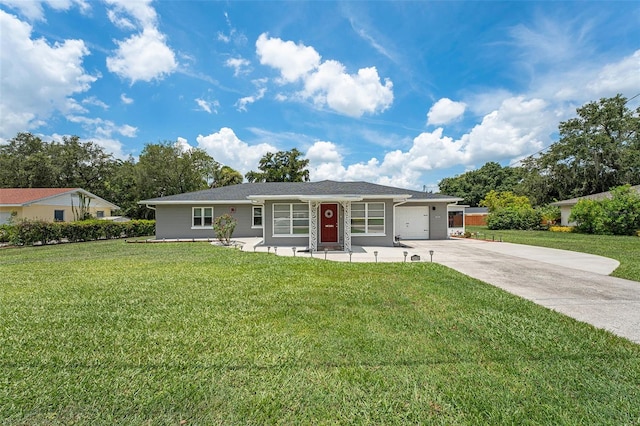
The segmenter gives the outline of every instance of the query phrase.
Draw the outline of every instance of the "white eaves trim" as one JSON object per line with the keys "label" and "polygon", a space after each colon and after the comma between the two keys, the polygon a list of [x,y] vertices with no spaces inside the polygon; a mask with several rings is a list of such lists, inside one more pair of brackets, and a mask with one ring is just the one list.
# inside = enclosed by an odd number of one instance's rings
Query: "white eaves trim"
{"label": "white eaves trim", "polygon": [[144,202],[138,202],[138,204],[151,205],[149,206],[158,205],[212,205],[245,204],[252,204],[251,200],[182,200],[178,201],[166,201]]}

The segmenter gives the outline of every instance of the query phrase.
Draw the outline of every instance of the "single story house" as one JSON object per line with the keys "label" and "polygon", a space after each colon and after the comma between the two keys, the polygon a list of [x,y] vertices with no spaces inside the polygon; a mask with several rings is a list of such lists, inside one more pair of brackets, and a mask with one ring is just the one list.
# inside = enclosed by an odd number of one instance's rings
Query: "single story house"
{"label": "single story house", "polygon": [[81,197],[88,201],[87,211],[94,217],[99,218],[111,216],[113,210],[119,210],[118,206],[80,188],[0,188],[0,224],[5,224],[12,220],[25,219],[38,219],[48,221],[60,221],[69,222],[75,220],[78,209],[81,204]]}
{"label": "single story house", "polygon": [[315,250],[326,247],[348,251],[354,245],[392,246],[400,239],[448,239],[448,205],[463,200],[457,197],[416,191],[364,182],[339,182],[326,180],[318,182],[281,182],[247,183],[145,200],[138,202],[156,210],[156,239],[216,238],[212,226],[214,218],[229,212],[238,222],[233,237],[261,237],[264,245],[305,247]]}
{"label": "single story house", "polygon": [[[610,191],[600,193],[559,201],[551,203],[550,205],[559,207],[561,212],[561,226],[573,226],[576,224],[573,222],[569,222],[569,218],[571,213],[572,208],[581,200],[583,199],[600,200],[613,197]],[[640,195],[640,185],[631,186],[631,190],[638,192]]]}

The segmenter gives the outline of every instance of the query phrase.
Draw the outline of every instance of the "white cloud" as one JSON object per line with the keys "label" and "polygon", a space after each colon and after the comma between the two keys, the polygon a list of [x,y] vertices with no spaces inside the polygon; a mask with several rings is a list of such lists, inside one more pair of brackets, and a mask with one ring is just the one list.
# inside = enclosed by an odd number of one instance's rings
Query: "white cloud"
{"label": "white cloud", "polygon": [[283,41],[278,38],[268,38],[266,33],[261,34],[256,42],[257,53],[260,58],[260,63],[264,65],[268,65],[279,70],[284,81],[289,82],[294,82],[306,75],[319,66],[321,57],[313,47],[309,47],[289,41]]}
{"label": "white cloud", "polygon": [[251,71],[248,68],[250,64],[249,60],[242,58],[230,58],[225,61],[225,66],[229,67],[234,69],[234,76],[238,77],[239,75],[247,74]]}
{"label": "white cloud", "polygon": [[131,104],[135,101],[133,99],[128,97],[125,93],[122,93],[120,97],[122,103],[129,105],[127,104]]}
{"label": "white cloud", "polygon": [[247,105],[251,104],[263,98],[266,92],[266,88],[260,88],[256,94],[252,96],[243,97],[238,100],[235,105],[238,111],[242,111],[247,112]]}
{"label": "white cloud", "polygon": [[104,102],[100,100],[96,97],[94,96],[90,96],[90,97],[83,99],[82,102],[83,105],[90,105],[97,106],[105,110],[109,109],[109,105],[108,105]]}
{"label": "white cloud", "polygon": [[165,35],[157,29],[157,16],[155,11],[150,5],[150,0],[138,1],[112,0],[105,0],[112,8],[108,10],[109,19],[121,29],[132,30],[141,27],[141,31],[124,40],[115,40],[118,47],[112,55],[108,57],[106,61],[108,69],[122,78],[130,80],[132,84],[138,81],[149,81],[161,79],[175,71],[178,65],[173,50],[167,45]]}
{"label": "white cloud", "polygon": [[186,152],[194,148],[188,143],[187,139],[180,137],[178,137],[176,142],[174,145],[182,150],[182,152]]}
{"label": "white cloud", "polygon": [[165,76],[172,73],[177,67],[174,52],[166,45],[164,35],[154,28],[145,28],[142,33],[136,34],[123,41],[117,41],[118,48],[114,55],[107,58],[107,69],[123,78],[128,79],[133,83],[137,81],[151,81],[155,79],[161,79]]}
{"label": "white cloud", "polygon": [[634,95],[640,87],[640,50],[636,50],[632,55],[628,56],[617,62],[605,65],[602,69],[600,69],[587,85],[587,90],[593,94],[593,97],[600,97],[611,96],[612,93],[620,93]]}
{"label": "white cloud", "polygon": [[200,109],[210,114],[212,113],[216,113],[217,115],[217,109],[219,106],[219,102],[217,101],[207,101],[203,99],[199,98],[198,98],[194,101],[199,105]]}
{"label": "white cloud", "polygon": [[457,119],[463,115],[466,108],[466,104],[462,102],[455,102],[446,97],[439,100],[432,106],[427,115],[427,125],[438,125],[447,124]]}
{"label": "white cloud", "polygon": [[90,6],[88,2],[84,0],[44,0],[40,1],[36,0],[0,0],[0,4],[4,4],[18,11],[27,18],[32,21],[45,21],[43,5],[46,5],[51,8],[58,11],[64,11],[68,10],[74,5],[78,6],[83,13],[89,10]]}
{"label": "white cloud", "polygon": [[199,135],[196,139],[198,143],[198,147],[203,149],[209,153],[215,160],[224,165],[228,165],[234,169],[239,171],[243,174],[251,170],[257,170],[260,159],[268,152],[277,152],[277,148],[267,143],[262,143],[254,145],[250,145],[244,142],[237,137],[232,129],[224,127],[218,132],[205,136]]}
{"label": "white cloud", "polygon": [[0,138],[12,138],[17,132],[33,129],[44,124],[55,113],[66,113],[84,109],[71,96],[77,93],[86,92],[97,78],[85,72],[83,65],[83,58],[90,53],[82,40],[65,40],[51,45],[43,38],[31,39],[32,27],[0,9],[0,25],[2,32],[0,39],[0,61],[2,65],[2,77],[0,81],[0,118]]}
{"label": "white cloud", "polygon": [[297,94],[304,99],[311,99],[316,106],[321,107],[327,106],[332,109],[348,116],[359,117],[366,113],[373,114],[386,110],[393,103],[393,83],[387,78],[382,85],[375,67],[361,68],[356,75],[347,73],[344,66],[340,62],[333,60],[321,61],[321,57],[313,47],[282,40],[278,38],[268,38],[264,32],[259,37],[256,43],[257,52],[261,64],[270,66],[280,71],[282,83],[294,83],[302,79],[305,88]]}
{"label": "white cloud", "polygon": [[438,128],[431,132],[424,132],[415,137],[410,148],[405,151],[399,149],[387,152],[381,161],[374,157],[369,160],[345,166],[343,157],[337,145],[331,142],[319,141],[315,143],[308,149],[306,157],[310,160],[310,173],[312,180],[332,179],[337,180],[367,180],[381,184],[414,189],[422,189],[423,183],[421,179],[425,172],[457,165],[468,165],[507,159],[518,159],[538,150],[550,142],[550,135],[554,130],[557,122],[551,118],[552,113],[548,105],[540,99],[526,99],[522,97],[513,97],[503,101],[499,108],[485,115],[481,123],[459,138],[455,139],[444,134],[443,128]]}

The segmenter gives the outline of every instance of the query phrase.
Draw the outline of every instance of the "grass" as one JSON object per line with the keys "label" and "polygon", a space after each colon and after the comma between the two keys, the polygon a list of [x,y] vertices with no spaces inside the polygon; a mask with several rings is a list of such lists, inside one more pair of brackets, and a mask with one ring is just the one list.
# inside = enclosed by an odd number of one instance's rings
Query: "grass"
{"label": "grass", "polygon": [[640,346],[536,305],[437,264],[352,264],[242,252],[201,243],[129,244],[118,241],[0,250],[0,424],[24,425],[93,424],[345,424],[637,424],[640,420]]}
{"label": "grass", "polygon": [[593,254],[615,259],[619,261],[621,265],[610,275],[636,281],[640,281],[640,237],[633,236],[586,235],[586,234],[553,232],[545,231],[489,230],[485,227],[467,227],[468,232],[481,232],[480,238],[503,240],[507,242],[568,250]]}

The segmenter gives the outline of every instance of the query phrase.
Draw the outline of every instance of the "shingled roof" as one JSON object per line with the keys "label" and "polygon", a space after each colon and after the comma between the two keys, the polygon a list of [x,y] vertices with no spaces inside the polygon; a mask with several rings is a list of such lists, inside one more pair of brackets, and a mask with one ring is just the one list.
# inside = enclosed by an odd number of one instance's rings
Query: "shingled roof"
{"label": "shingled roof", "polygon": [[35,202],[62,194],[77,191],[79,188],[0,188],[0,205],[4,205],[19,206]]}
{"label": "shingled roof", "polygon": [[430,200],[448,202],[453,202],[462,200],[461,198],[440,194],[435,194],[381,185],[365,182],[340,182],[328,180],[316,182],[280,182],[246,183],[156,198],[141,201],[138,203],[154,205],[158,203],[163,204],[205,201],[249,201],[248,197],[274,197],[290,195],[294,197],[309,196],[393,196],[415,200]]}

